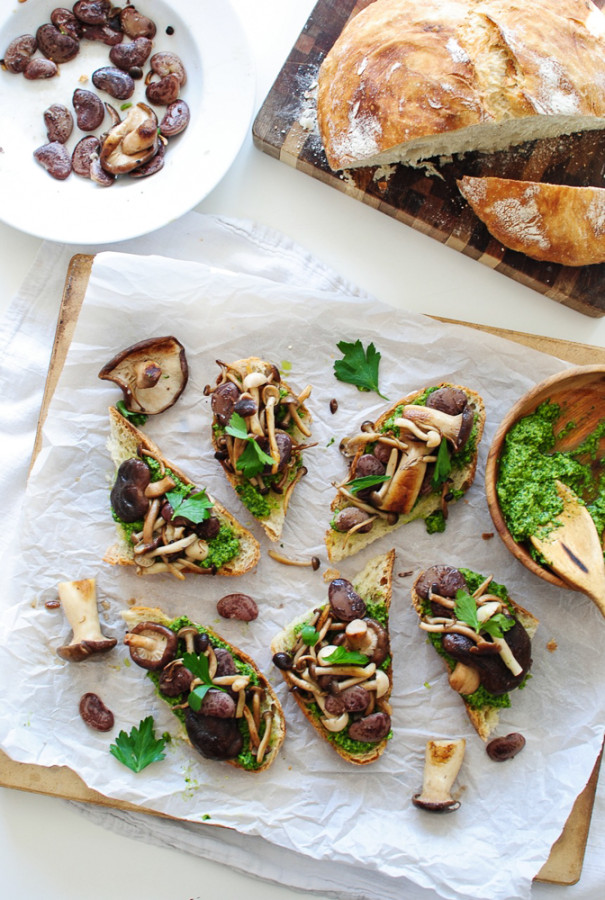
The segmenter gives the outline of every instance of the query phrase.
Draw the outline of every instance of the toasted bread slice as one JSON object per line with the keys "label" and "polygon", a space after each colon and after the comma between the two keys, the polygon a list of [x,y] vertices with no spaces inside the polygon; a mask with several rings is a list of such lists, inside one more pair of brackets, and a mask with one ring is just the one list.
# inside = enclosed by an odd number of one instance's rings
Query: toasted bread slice
{"label": "toasted bread slice", "polygon": [[605,262],[605,188],[581,187],[524,181],[494,177],[476,177],[464,176],[458,183],[460,191],[492,236],[504,246],[534,259],[575,267]]}
{"label": "toasted bread slice", "polygon": [[[530,612],[511,599],[506,588],[477,573],[444,565],[438,565],[426,570],[417,577],[412,588],[412,603],[420,622],[436,650],[444,659],[451,687],[458,692],[473,726],[481,738],[487,741],[497,727],[501,709],[510,706],[510,692],[524,684],[531,666],[531,643],[539,623]],[[466,637],[477,630],[469,627],[467,620],[455,615],[452,605],[445,607],[435,598],[444,598],[453,602],[459,589],[479,600],[487,613],[489,603],[501,601],[501,609],[509,619],[513,617],[517,624],[507,631],[502,629],[502,638],[512,652],[510,666],[505,661],[506,654],[484,654],[485,647],[482,643],[491,641],[481,626],[482,639]],[[444,633],[439,628],[451,629],[450,625],[444,626],[443,618],[456,622],[463,630],[453,639],[464,642],[464,646],[473,647],[476,641],[478,650],[466,652],[460,644],[454,657],[451,649],[443,646]],[[440,624],[427,621],[436,618],[442,620]],[[500,611],[494,605],[495,615]],[[489,673],[485,668],[488,659]]]}
{"label": "toasted bread slice", "polygon": [[[337,614],[333,603],[316,606],[298,617],[273,639],[271,646],[273,658],[289,688],[294,688],[292,696],[317,732],[345,761],[364,766],[379,758],[387,746],[391,729],[389,698],[392,690],[392,670],[388,626],[395,552],[391,551],[371,560],[350,584],[342,578],[332,582],[338,597],[353,590],[360,600],[352,626],[349,611],[345,643],[339,650],[358,646],[362,655],[356,663],[348,662],[327,664],[316,663],[314,658],[326,647],[337,649],[331,642],[342,641],[344,618]],[[346,698],[335,685],[356,683],[356,696]],[[370,703],[369,708],[362,705],[366,698],[358,690],[365,687]],[[312,643],[315,632],[321,634],[316,643]],[[284,668],[284,660],[287,665],[294,659],[294,666]],[[328,677],[332,683],[331,689],[325,685]]]}
{"label": "toasted bread slice", "polygon": [[[144,517],[151,514],[151,508],[137,520],[127,522],[119,517],[120,511],[113,510],[117,526],[118,540],[105,554],[104,561],[114,565],[137,566],[137,574],[145,575],[167,572],[182,578],[186,574],[215,574],[227,576],[241,575],[253,568],[260,558],[260,546],[255,537],[229,512],[214,498],[202,490],[205,503],[210,504],[211,517],[218,520],[197,542],[193,537],[191,546],[174,553],[163,553],[160,547],[141,553],[136,552],[131,536],[133,532],[142,534]],[[109,449],[117,470],[129,460],[138,460],[144,465],[143,460],[156,465],[158,479],[167,469],[176,483],[180,482],[181,490],[194,495],[197,490],[187,476],[174,465],[166,460],[157,446],[150,438],[134,426],[112,406],[109,411],[110,421]],[[182,533],[176,525],[171,532],[165,532],[164,545],[190,539],[194,528],[190,521]],[[169,487],[158,497],[159,505],[165,500]],[[148,545],[153,545],[159,534],[157,529]],[[160,512],[156,505],[156,518],[160,520]]]}
{"label": "toasted bread slice", "polygon": [[[264,771],[274,762],[285,738],[286,727],[282,707],[271,685],[248,655],[222,638],[210,628],[193,623],[185,617],[170,619],[161,609],[135,606],[121,613],[129,629],[125,638],[135,662],[138,658],[136,639],[138,633],[144,642],[155,635],[152,631],[146,636],[145,624],[159,625],[173,633],[176,639],[173,651],[164,656],[159,667],[152,669],[148,663],[144,664],[156,686],[157,694],[170,705],[182,725],[182,736],[205,758],[223,761],[238,768],[254,772]],[[181,681],[183,673],[182,658],[187,651],[205,660],[209,680],[215,685],[215,694],[234,701],[235,715],[230,717],[226,736],[221,728],[226,718],[218,719],[217,732],[204,720],[218,718],[202,708],[194,712],[190,693],[195,687],[188,677]],[[218,660],[214,651],[227,650],[232,660]],[[180,668],[180,675],[175,675],[175,668]],[[232,746],[225,751],[225,742]],[[232,674],[219,674],[231,670]]]}
{"label": "toasted bread slice", "polygon": [[[218,362],[221,368],[215,387],[206,389],[212,396],[213,421],[212,436],[214,449],[228,480],[244,504],[259,522],[270,540],[277,541],[281,536],[287,511],[294,489],[307,470],[302,463],[302,451],[311,434],[311,416],[304,402],[312,389],[308,386],[300,393],[295,392],[282,378],[275,364],[254,357],[229,363]],[[260,445],[270,459],[264,462],[253,456],[250,464],[250,442]],[[251,436],[241,439],[229,434],[228,430],[238,418],[242,434]],[[248,459],[244,466],[242,459],[244,452]],[[242,407],[245,402],[249,405],[247,411]]]}
{"label": "toasted bread slice", "polygon": [[[411,520],[435,518],[432,530],[444,531],[446,506],[465,494],[475,478],[479,445],[485,424],[485,410],[482,398],[469,388],[443,383],[434,387],[412,392],[392,405],[370,426],[343,442],[345,452],[352,457],[347,478],[339,487],[331,506],[333,517],[325,538],[329,560],[338,561],[352,555]],[[379,461],[377,476],[386,479],[373,485],[379,497],[366,496],[373,491],[352,492],[348,485],[363,474],[368,455],[376,456],[378,443],[385,456]],[[437,462],[443,441],[448,445],[447,459]],[[350,525],[350,509],[360,520]],[[453,411],[461,407],[461,413],[443,412],[444,408]],[[419,440],[419,430],[430,439]],[[438,477],[435,487],[431,482],[436,473]],[[439,418],[435,425],[429,418]],[[434,411],[426,413],[432,403]],[[378,468],[374,458],[372,468]]]}

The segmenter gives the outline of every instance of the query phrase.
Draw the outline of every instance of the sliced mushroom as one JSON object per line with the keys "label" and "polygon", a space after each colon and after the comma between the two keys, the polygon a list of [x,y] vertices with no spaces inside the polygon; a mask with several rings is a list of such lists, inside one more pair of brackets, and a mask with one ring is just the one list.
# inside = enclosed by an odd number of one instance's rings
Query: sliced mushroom
{"label": "sliced mushroom", "polygon": [[75,581],[61,582],[58,586],[59,599],[64,613],[73,631],[70,643],[59,647],[57,652],[60,657],[68,661],[80,662],[95,654],[106,653],[116,645],[117,638],[107,638],[101,631],[96,595],[96,580],[92,578]]}
{"label": "sliced mushroom", "polygon": [[158,150],[159,142],[157,117],[151,108],[143,103],[138,103],[129,110],[128,114],[124,120],[110,129],[103,140],[100,158],[101,164],[105,170],[115,175],[126,174],[151,159]]}
{"label": "sliced mushroom", "polygon": [[184,347],[174,336],[147,339],[129,347],[119,353],[102,368],[97,377],[114,382],[123,390],[125,407],[128,411],[150,415],[159,414],[173,405],[184,390],[188,380],[188,366]]}
{"label": "sliced mushroom", "polygon": [[458,774],[464,757],[466,743],[464,739],[455,740],[429,740],[426,745],[423,784],[422,792],[412,798],[414,805],[425,810],[436,812],[450,812],[459,808],[460,802],[452,797],[451,789]]}
{"label": "sliced mushroom", "polygon": [[386,489],[384,495],[375,492],[371,500],[376,499],[376,506],[385,511],[406,514],[411,511],[417,499],[421,489],[428,462],[436,458],[429,453],[427,445],[423,442],[410,442],[407,448],[401,455],[396,469],[389,481],[385,482]]}
{"label": "sliced mushroom", "polygon": [[[424,429],[436,431],[450,443],[457,452],[467,442],[473,423],[473,414],[472,409],[469,405],[460,413],[454,416],[435,408],[413,404],[403,407],[403,417],[413,422]],[[400,424],[398,419],[395,424]]]}

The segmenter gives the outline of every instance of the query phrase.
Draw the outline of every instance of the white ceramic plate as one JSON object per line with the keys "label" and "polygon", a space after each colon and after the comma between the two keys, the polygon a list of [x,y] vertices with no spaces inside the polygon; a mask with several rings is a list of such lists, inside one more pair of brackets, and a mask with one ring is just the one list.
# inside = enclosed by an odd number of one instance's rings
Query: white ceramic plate
{"label": "white ceramic plate", "polygon": [[[182,58],[188,77],[181,95],[191,109],[190,127],[168,144],[164,169],[148,178],[121,177],[107,189],[73,173],[64,181],[55,180],[34,160],[33,151],[48,141],[43,113],[52,103],[62,103],[73,111],[71,100],[75,88],[90,89],[119,110],[121,102],[94,88],[90,78],[95,69],[109,64],[109,47],[100,42],[82,41],[79,54],[69,62],[61,65],[59,75],[47,80],[27,81],[23,76],[0,69],[0,219],[19,230],[53,241],[80,244],[106,244],[152,232],[192,209],[215,187],[230,167],[241,146],[250,125],[254,100],[254,75],[248,47],[238,19],[226,0],[140,0],[135,7],[156,22],[157,31],[152,52],[170,49]],[[71,9],[72,3],[48,0],[4,0],[0,10],[0,57],[14,37],[31,32],[50,20],[52,9],[62,5]],[[140,79],[129,102],[145,101],[144,82]],[[70,153],[83,134],[76,126],[66,145]],[[107,114],[98,134],[111,125]],[[156,107],[159,120],[164,111]],[[165,33],[170,25],[175,33]]]}

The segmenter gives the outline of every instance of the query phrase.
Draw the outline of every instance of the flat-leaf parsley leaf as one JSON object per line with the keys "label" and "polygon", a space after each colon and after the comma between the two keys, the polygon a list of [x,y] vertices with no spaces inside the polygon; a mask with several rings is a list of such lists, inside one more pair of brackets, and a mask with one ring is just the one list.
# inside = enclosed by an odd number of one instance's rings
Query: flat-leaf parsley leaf
{"label": "flat-leaf parsley leaf", "polygon": [[370,343],[366,351],[359,339],[354,343],[342,341],[337,344],[338,349],[343,353],[343,359],[334,361],[334,370],[335,376],[338,380],[355,385],[360,391],[374,391],[384,399],[388,399],[379,391],[379,379],[378,372],[381,355],[376,349],[374,344]]}
{"label": "flat-leaf parsley leaf", "polygon": [[139,727],[134,726],[128,735],[123,729],[116,739],[115,743],[110,746],[110,752],[116,759],[135,772],[139,772],[152,763],[165,758],[164,748],[166,741],[164,737],[156,739],[154,729],[154,719],[149,716],[139,723]]}

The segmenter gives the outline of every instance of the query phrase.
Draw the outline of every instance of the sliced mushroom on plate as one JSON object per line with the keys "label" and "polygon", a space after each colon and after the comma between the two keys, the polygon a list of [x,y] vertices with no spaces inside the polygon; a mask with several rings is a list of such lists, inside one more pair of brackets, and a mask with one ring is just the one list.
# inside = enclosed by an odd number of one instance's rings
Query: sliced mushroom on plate
{"label": "sliced mushroom on plate", "polygon": [[100,157],[102,167],[108,172],[115,175],[127,174],[148,161],[155,155],[159,147],[158,120],[152,109],[144,103],[138,103],[130,109],[125,119],[108,131],[102,143]]}
{"label": "sliced mushroom on plate", "polygon": [[99,378],[115,382],[123,390],[125,407],[130,412],[153,415],[163,412],[174,404],[183,391],[188,381],[188,367],[185,350],[182,344],[173,336],[146,339],[121,351],[103,367],[99,373]]}

